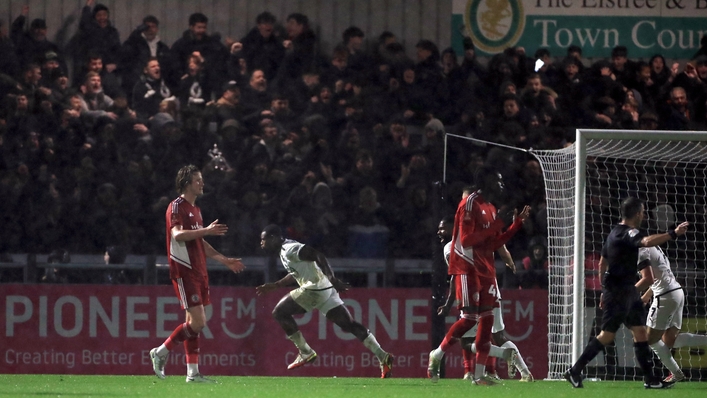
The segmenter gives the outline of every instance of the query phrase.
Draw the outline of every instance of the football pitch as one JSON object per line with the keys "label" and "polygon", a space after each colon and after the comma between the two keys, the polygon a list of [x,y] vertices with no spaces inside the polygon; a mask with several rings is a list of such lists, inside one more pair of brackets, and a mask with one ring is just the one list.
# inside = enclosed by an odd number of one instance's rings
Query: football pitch
{"label": "football pitch", "polygon": [[443,379],[435,385],[427,379],[420,378],[386,379],[364,378],[338,378],[227,376],[214,377],[220,384],[186,384],[184,376],[169,376],[164,380],[159,380],[153,376],[86,376],[64,375],[0,375],[0,397],[153,397],[202,397],[206,398],[235,397],[279,398],[313,396],[318,398],[381,397],[399,397],[403,398],[428,397],[438,398],[471,396],[476,397],[511,398],[613,397],[628,398],[644,398],[648,396],[707,397],[707,383],[683,382],[668,390],[646,391],[640,382],[585,382],[585,389],[574,389],[565,381],[537,381],[533,383],[521,383],[516,380],[506,381],[501,385],[490,387],[473,386],[469,382],[459,379]]}

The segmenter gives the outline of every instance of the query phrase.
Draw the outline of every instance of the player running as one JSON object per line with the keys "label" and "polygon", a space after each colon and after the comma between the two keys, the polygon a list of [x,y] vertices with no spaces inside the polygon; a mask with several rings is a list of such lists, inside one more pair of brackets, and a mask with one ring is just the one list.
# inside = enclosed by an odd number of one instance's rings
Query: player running
{"label": "player running", "polygon": [[281,229],[275,225],[269,225],[261,232],[261,248],[271,254],[279,253],[281,261],[288,274],[277,282],[264,284],[255,288],[258,295],[264,295],[278,288],[296,283],[300,286],[283,297],[273,310],[273,316],[286,333],[288,339],[294,343],[299,352],[294,362],[288,365],[288,369],[298,368],[316,359],[317,354],[306,342],[293,316],[307,313],[316,308],[344,331],[352,334],[380,360],[381,378],[391,378],[394,356],[383,350],[372,333],[364,326],[353,319],[340,297],[338,292],[347,290],[349,286],[335,277],[326,257],[320,252],[309,246],[296,241],[283,239]]}

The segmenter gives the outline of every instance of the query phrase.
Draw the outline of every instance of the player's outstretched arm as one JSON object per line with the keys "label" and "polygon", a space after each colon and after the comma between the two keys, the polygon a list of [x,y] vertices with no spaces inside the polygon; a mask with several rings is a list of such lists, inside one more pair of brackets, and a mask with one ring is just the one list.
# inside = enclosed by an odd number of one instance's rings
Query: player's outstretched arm
{"label": "player's outstretched arm", "polygon": [[499,256],[504,262],[507,267],[515,274],[516,272],[516,266],[514,261],[513,260],[512,256],[508,250],[505,244],[504,243],[497,251],[497,252]]}
{"label": "player's outstretched arm", "polygon": [[217,218],[207,227],[194,230],[186,230],[180,225],[176,225],[172,228],[171,233],[175,240],[180,241],[189,241],[201,238],[205,236],[220,236],[225,235],[228,230],[227,224],[219,224]]}
{"label": "player's outstretched arm", "polygon": [[205,251],[206,257],[212,258],[219,262],[223,264],[228,268],[235,273],[239,273],[245,269],[245,267],[240,258],[233,258],[227,257],[222,254],[216,250],[207,242],[203,240]]}
{"label": "player's outstretched arm", "polygon": [[266,294],[281,287],[284,287],[295,283],[296,281],[292,274],[287,274],[285,277],[273,283],[266,283],[262,285],[256,287],[256,294],[259,296]]}
{"label": "player's outstretched arm", "polygon": [[450,278],[449,287],[449,291],[444,305],[439,307],[437,310],[437,315],[442,316],[447,316],[449,312],[454,301],[455,296],[456,296],[455,292],[456,288],[455,289],[454,275]]}

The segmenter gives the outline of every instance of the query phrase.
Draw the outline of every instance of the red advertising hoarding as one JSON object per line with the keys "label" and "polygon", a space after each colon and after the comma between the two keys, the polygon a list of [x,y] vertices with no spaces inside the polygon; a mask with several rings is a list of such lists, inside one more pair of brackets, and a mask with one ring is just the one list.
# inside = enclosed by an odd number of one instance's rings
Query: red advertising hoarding
{"label": "red advertising hoarding", "polygon": [[[159,345],[185,317],[170,286],[62,285],[3,285],[0,289],[0,304],[4,309],[0,327],[0,373],[57,374],[152,374],[148,351]],[[298,319],[303,335],[318,354],[318,359],[305,367],[290,371],[285,368],[296,357],[296,350],[271,315],[272,308],[288,290],[284,289],[257,298],[254,288],[213,287],[211,291],[212,306],[207,307],[208,326],[201,334],[201,371],[208,375],[234,375],[379,377],[378,363],[374,355],[351,335],[344,333],[316,310]],[[361,289],[349,290],[341,296],[354,317],[374,333],[382,347],[395,355],[394,377],[426,377],[427,356],[430,350],[430,292],[426,289]],[[535,290],[503,290],[506,331],[516,343],[536,378],[547,375],[547,291]],[[168,375],[185,375],[184,349],[180,347],[171,353],[166,369]],[[462,351],[455,347],[446,356],[448,377],[462,377]],[[498,362],[501,376],[505,376],[505,364]]]}

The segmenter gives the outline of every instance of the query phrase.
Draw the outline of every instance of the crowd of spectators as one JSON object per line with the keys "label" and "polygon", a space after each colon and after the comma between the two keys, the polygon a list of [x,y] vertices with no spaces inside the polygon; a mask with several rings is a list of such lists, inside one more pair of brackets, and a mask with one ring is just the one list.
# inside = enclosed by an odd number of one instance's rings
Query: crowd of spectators
{"label": "crowd of spectators", "polygon": [[[170,46],[159,39],[159,19],[150,16],[121,43],[121,34],[111,25],[109,8],[88,0],[82,11],[78,32],[64,49],[48,40],[45,20],[27,21],[27,6],[8,29],[0,26],[0,199],[3,203],[0,253],[48,253],[58,248],[73,253],[102,253],[115,244],[136,255],[164,253],[164,216],[167,203],[176,196],[172,179],[181,165],[195,164],[202,168],[207,188],[199,203],[205,220],[217,219],[229,225],[228,235],[212,244],[226,255],[259,256],[259,235],[263,225],[280,223],[290,237],[315,246],[331,257],[367,257],[430,258],[439,218],[453,211],[475,168],[486,161],[500,168],[518,203],[532,205],[536,213],[510,248],[514,256],[542,275],[544,255],[535,249],[545,236],[543,175],[537,161],[522,152],[486,145],[452,145],[446,155],[446,184],[440,184],[445,158],[444,135],[450,133],[520,148],[557,149],[571,142],[577,127],[637,129],[703,130],[707,120],[707,37],[702,39],[702,48],[685,66],[669,65],[659,53],[647,61],[630,59],[626,47],[616,46],[608,57],[589,64],[578,47],[570,47],[560,60],[541,47],[530,56],[523,48],[510,48],[488,59],[478,59],[473,42],[467,38],[461,55],[423,38],[408,50],[391,31],[367,41],[362,29],[351,25],[342,32],[342,42],[329,54],[322,52],[308,16],[295,12],[280,22],[269,11],[259,14],[251,31],[238,42],[209,33],[207,15],[193,13],[182,36]],[[545,63],[537,70],[536,58]]]}

